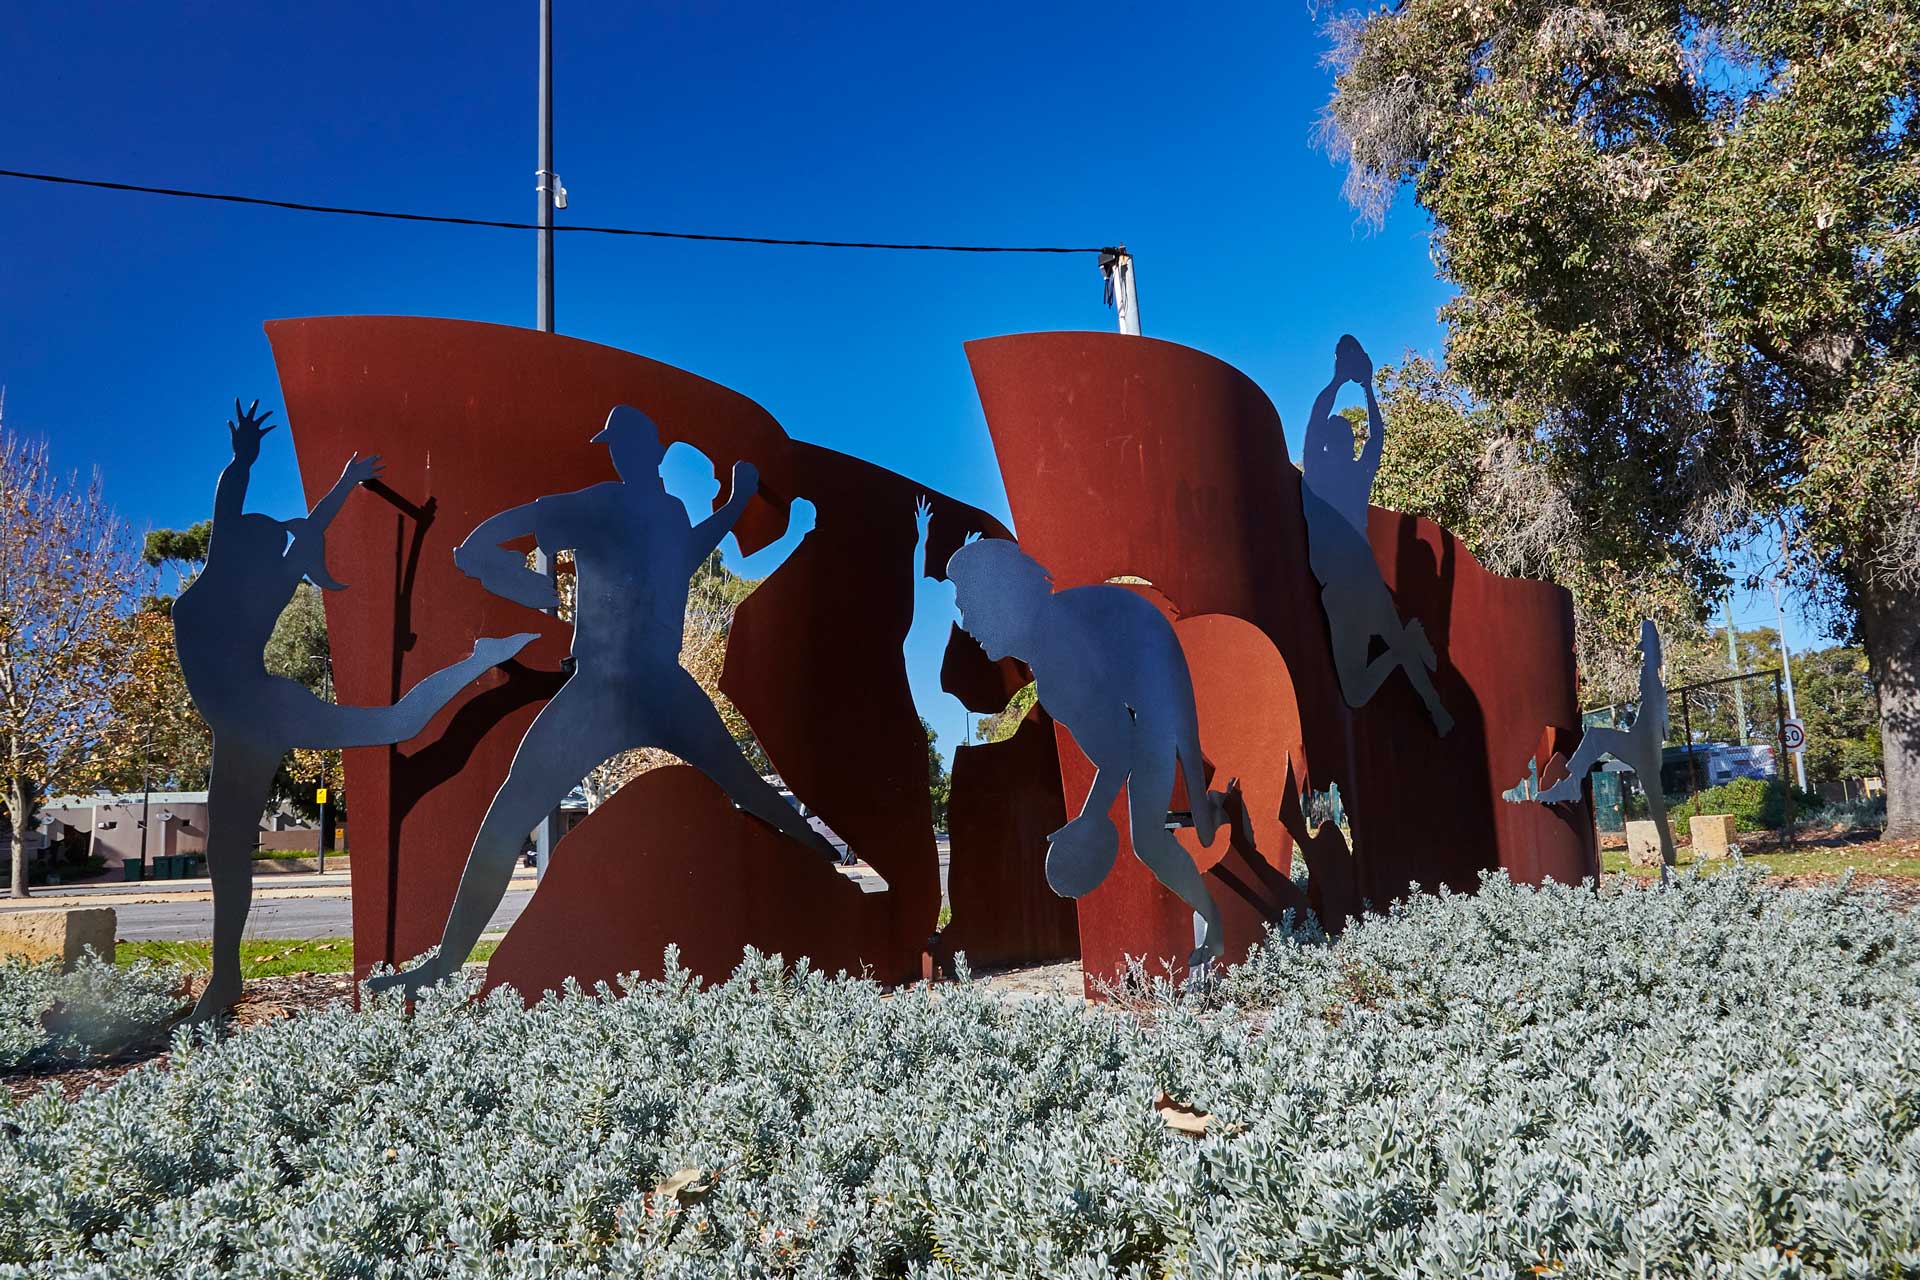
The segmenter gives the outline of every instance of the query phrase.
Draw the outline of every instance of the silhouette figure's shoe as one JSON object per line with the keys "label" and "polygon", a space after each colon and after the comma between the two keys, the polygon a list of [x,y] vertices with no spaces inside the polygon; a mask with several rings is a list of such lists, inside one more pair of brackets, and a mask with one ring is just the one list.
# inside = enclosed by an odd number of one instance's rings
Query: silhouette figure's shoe
{"label": "silhouette figure's shoe", "polygon": [[490,666],[498,665],[513,659],[528,644],[538,637],[538,633],[519,633],[504,638],[484,637],[475,642],[473,656]]}

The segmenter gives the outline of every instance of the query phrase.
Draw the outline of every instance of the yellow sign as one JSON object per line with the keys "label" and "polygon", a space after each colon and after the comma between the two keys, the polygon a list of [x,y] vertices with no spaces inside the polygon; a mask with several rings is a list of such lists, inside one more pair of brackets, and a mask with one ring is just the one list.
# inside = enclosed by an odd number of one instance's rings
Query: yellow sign
{"label": "yellow sign", "polygon": [[315,802],[322,805],[326,804],[328,800],[328,789],[324,787],[316,789]]}

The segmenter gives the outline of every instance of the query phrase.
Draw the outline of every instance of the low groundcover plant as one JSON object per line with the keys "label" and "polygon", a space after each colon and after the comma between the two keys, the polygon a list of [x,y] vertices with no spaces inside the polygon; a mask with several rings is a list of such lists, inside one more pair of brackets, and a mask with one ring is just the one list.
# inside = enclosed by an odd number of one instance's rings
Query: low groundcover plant
{"label": "low groundcover plant", "polygon": [[184,1009],[183,970],[143,961],[121,969],[86,950],[71,971],[63,972],[57,961],[29,962],[17,957],[0,960],[0,1072],[7,1073],[72,1065],[156,1034]]}
{"label": "low groundcover plant", "polygon": [[[895,993],[750,954],[731,980],[703,990],[682,972],[620,992],[569,990],[528,1009],[511,993],[436,992],[410,1014],[390,999],[278,1022],[219,1039],[179,1035],[168,1069],[145,1069],[70,1104],[50,1090],[11,1108],[0,1130],[0,1274],[8,1277],[1167,1276],[1892,1276],[1920,1271],[1920,932],[1880,900],[1847,888],[1781,891],[1740,872],[1657,887],[1519,889],[1494,876],[1475,895],[1418,896],[1329,943],[1311,927],[1278,933],[1202,998],[1172,995],[1148,1019],[1110,1007],[1000,997],[971,982]],[[1217,1121],[1199,1138],[1172,1129],[1153,1106],[1162,1092]]]}

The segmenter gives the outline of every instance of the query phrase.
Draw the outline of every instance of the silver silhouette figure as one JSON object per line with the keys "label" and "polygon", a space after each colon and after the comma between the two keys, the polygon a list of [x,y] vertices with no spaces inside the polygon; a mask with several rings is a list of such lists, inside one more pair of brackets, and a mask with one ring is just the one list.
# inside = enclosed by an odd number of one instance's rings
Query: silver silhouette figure
{"label": "silver silhouette figure", "polygon": [[[1427,708],[1440,735],[1446,735],[1454,724],[1430,678],[1438,660],[1419,619],[1404,623],[1381,575],[1367,535],[1367,507],[1384,442],[1385,425],[1373,391],[1373,365],[1357,340],[1347,334],[1336,345],[1334,376],[1317,399],[1309,416],[1303,462],[1303,504],[1307,524],[1310,567],[1322,587],[1322,603],[1329,627],[1336,670],[1345,701],[1353,708],[1364,707],[1395,669],[1403,669]],[[1337,393],[1345,382],[1353,382],[1364,391],[1370,431],[1358,457],[1354,456],[1353,425],[1333,410]],[[1370,645],[1376,635],[1385,643],[1385,652],[1369,662]]]}
{"label": "silver silhouette figure", "polygon": [[531,534],[550,559],[565,549],[573,551],[576,589],[572,675],[530,724],[475,839],[436,954],[401,972],[374,980],[375,989],[404,988],[410,995],[458,971],[503,897],[527,833],[590,771],[621,751],[660,747],[707,774],[742,809],[835,863],[840,853],[760,776],[739,749],[707,694],[679,662],[690,577],[736,523],[757,490],[757,470],[748,462],[735,463],[727,503],[691,527],[685,507],[660,481],[664,449],[655,423],[637,409],[619,405],[593,440],[606,443],[621,479],[534,501],[491,517],[478,526],[455,552],[455,564],[494,593],[534,609],[552,610],[557,602],[555,582],[500,545]]}
{"label": "silver silhouette figure", "polygon": [[394,706],[343,706],[320,700],[302,684],[267,673],[262,656],[276,620],[303,577],[326,590],[343,589],[325,570],[325,531],[353,489],[380,474],[376,457],[350,459],[337,482],[305,518],[282,521],[243,510],[249,478],[263,436],[272,430],[255,402],[244,411],[235,400],[235,419],[228,423],[234,457],[219,477],[207,562],[172,607],[176,646],[186,683],[213,736],[207,855],[214,896],[213,973],[191,1016],[200,1021],[227,1009],[242,994],[239,948],[250,906],[252,866],[260,819],[281,760],[290,748],[335,749],[396,743],[416,736],[459,690],[487,668],[511,659],[534,635],[478,640],[472,656],[424,678]]}
{"label": "silver silhouette figure", "polygon": [[1206,790],[1191,675],[1172,626],[1152,603],[1124,587],[1101,584],[1054,592],[1048,571],[1008,540],[991,539],[967,543],[950,558],[946,575],[954,584],[961,625],[995,661],[1011,656],[1027,664],[1035,679],[1036,701],[1069,731],[1096,768],[1096,777],[1078,816],[1050,835],[1045,875],[1061,897],[1081,897],[1103,882],[1117,857],[1118,831],[1107,813],[1123,787],[1127,790],[1131,846],[1136,857],[1196,914],[1196,945],[1189,962],[1190,974],[1202,974],[1223,949],[1219,910],[1192,859],[1169,832],[1167,806],[1178,769],[1184,775],[1197,834],[1209,848],[1224,820],[1225,794]]}
{"label": "silver silhouette figure", "polygon": [[1638,648],[1642,658],[1639,705],[1632,726],[1625,730],[1597,726],[1586,728],[1568,765],[1568,775],[1555,785],[1539,792],[1535,800],[1544,804],[1580,802],[1584,778],[1603,756],[1611,756],[1634,772],[1641,784],[1660,838],[1663,864],[1675,866],[1676,857],[1661,777],[1665,740],[1669,727],[1667,695],[1662,680],[1662,644],[1656,627],[1652,620],[1643,620]]}

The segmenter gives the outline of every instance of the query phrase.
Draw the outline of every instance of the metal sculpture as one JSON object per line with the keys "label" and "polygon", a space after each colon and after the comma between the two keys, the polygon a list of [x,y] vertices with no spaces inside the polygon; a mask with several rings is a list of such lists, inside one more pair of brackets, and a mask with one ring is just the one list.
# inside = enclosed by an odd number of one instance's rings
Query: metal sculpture
{"label": "metal sculpture", "polygon": [[241,994],[239,947],[248,915],[259,820],[281,760],[291,748],[339,749],[396,743],[413,738],[474,676],[513,657],[534,637],[532,633],[476,641],[471,656],[425,677],[393,706],[344,706],[320,700],[305,685],[267,673],[262,656],[275,622],[303,578],[330,592],[344,589],[325,569],[325,532],[353,490],[381,473],[379,458],[351,456],[337,481],[304,518],[283,521],[243,510],[250,474],[269,426],[256,401],[243,411],[237,401],[229,427],[233,457],[219,478],[206,563],[172,607],[177,652],[190,694],[213,733],[208,810],[207,857],[214,898],[212,974],[193,1011],[194,1021],[225,1011]]}
{"label": "metal sculpture", "polygon": [[[1542,724],[1576,724],[1571,597],[1551,583],[1501,577],[1481,568],[1459,542],[1430,521],[1370,507],[1364,520],[1376,571],[1407,615],[1420,617],[1441,661],[1432,679],[1456,725],[1439,739],[1410,683],[1389,679],[1363,708],[1350,708],[1342,696],[1321,608],[1305,607],[1321,590],[1311,570],[1302,483],[1271,401],[1244,373],[1201,351],[1150,338],[1078,331],[1013,335],[969,342],[967,350],[1022,548],[1045,564],[1060,589],[1101,583],[1122,572],[1149,580],[1173,610],[1216,765],[1246,781],[1264,860],[1284,871],[1292,843],[1270,820],[1283,797],[1276,782],[1254,791],[1244,763],[1254,752],[1222,748],[1237,736],[1266,737],[1258,756],[1283,773],[1286,758],[1320,790],[1336,784],[1353,823],[1351,899],[1385,906],[1418,886],[1471,888],[1485,869],[1503,868],[1517,881],[1575,883],[1598,872],[1594,834],[1576,811],[1504,803],[1499,797],[1540,744]],[[1121,859],[1104,885],[1078,903],[1083,964],[1094,986],[1132,956],[1177,963],[1191,947],[1191,911],[1131,859]],[[1276,659],[1250,664],[1256,648],[1198,630],[1209,616],[1243,620],[1269,641]],[[1057,756],[1067,794],[1082,795],[1093,772],[1063,733]],[[1241,690],[1237,715],[1222,720],[1207,690]],[[1265,711],[1293,704],[1297,721]]]}
{"label": "metal sculpture", "polygon": [[1586,728],[1567,766],[1567,776],[1552,786],[1537,792],[1533,798],[1540,804],[1569,804],[1582,802],[1585,776],[1605,756],[1610,756],[1634,772],[1642,786],[1659,836],[1663,863],[1671,867],[1677,860],[1661,778],[1664,744],[1669,729],[1667,696],[1661,673],[1663,658],[1659,634],[1653,620],[1643,620],[1637,651],[1641,654],[1640,697],[1633,724],[1626,730],[1597,726]]}
{"label": "metal sculpture", "polygon": [[[1442,737],[1453,728],[1453,718],[1442,704],[1429,674],[1437,669],[1437,656],[1419,618],[1403,623],[1393,596],[1383,580],[1367,536],[1368,503],[1384,444],[1385,425],[1374,395],[1372,362],[1355,338],[1345,334],[1336,345],[1334,376],[1317,398],[1308,419],[1303,470],[1303,501],[1311,569],[1322,588],[1321,598],[1331,636],[1334,665],[1345,701],[1353,708],[1365,706],[1395,669],[1404,670]],[[1352,425],[1333,408],[1339,389],[1351,381],[1364,391],[1369,428],[1361,453],[1355,456]],[[1385,652],[1370,661],[1369,652],[1375,636],[1385,644]]]}
{"label": "metal sculpture", "polygon": [[1079,814],[1050,835],[1045,869],[1050,886],[1063,897],[1082,898],[1104,881],[1116,859],[1120,833],[1107,812],[1126,790],[1132,850],[1141,862],[1195,913],[1195,938],[1188,971],[1201,973],[1222,950],[1220,911],[1192,859],[1167,830],[1167,806],[1177,774],[1184,780],[1198,837],[1208,847],[1222,824],[1225,793],[1210,793],[1206,786],[1191,677],[1173,628],[1151,603],[1122,586],[1094,585],[1054,593],[1047,570],[1008,540],[967,543],[947,562],[963,627],[994,661],[1015,656],[1034,672],[1036,699],[1068,731],[1097,770]]}
{"label": "metal sculpture", "polygon": [[758,473],[750,462],[735,463],[728,499],[714,514],[690,526],[685,508],[659,481],[665,446],[652,419],[624,404],[613,409],[594,441],[606,444],[621,479],[541,498],[480,523],[454,553],[455,565],[494,594],[540,611],[557,605],[554,578],[527,568],[524,556],[501,545],[530,536],[549,557],[571,550],[577,575],[571,675],[530,725],[476,836],[435,955],[373,984],[416,991],[455,972],[466,959],[504,895],[527,832],[594,768],[621,751],[651,746],[668,750],[716,782],[736,806],[830,861],[841,854],[765,781],[741,752],[711,700],[679,662],[689,578],[738,522],[757,489]]}

